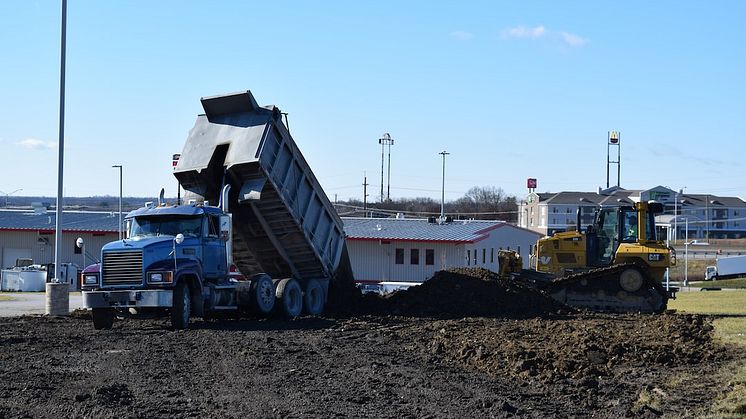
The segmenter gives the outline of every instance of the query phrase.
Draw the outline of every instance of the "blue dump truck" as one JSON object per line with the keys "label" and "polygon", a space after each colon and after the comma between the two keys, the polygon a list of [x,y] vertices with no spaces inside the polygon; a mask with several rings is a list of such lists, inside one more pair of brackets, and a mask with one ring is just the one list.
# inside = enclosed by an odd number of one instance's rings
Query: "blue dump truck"
{"label": "blue dump truck", "polygon": [[205,113],[199,116],[189,134],[174,173],[185,192],[184,205],[167,205],[162,200],[131,212],[126,217],[125,239],[104,245],[99,265],[84,270],[81,281],[84,304],[91,312],[95,329],[110,329],[117,316],[170,316],[172,326],[177,329],[187,328],[191,317],[205,317],[227,311],[267,314],[276,313],[292,318],[304,312],[316,316],[324,311],[331,282],[352,280],[341,221],[282,121],[281,111],[273,106],[258,106],[250,91],[240,93],[202,98],[201,102]]}

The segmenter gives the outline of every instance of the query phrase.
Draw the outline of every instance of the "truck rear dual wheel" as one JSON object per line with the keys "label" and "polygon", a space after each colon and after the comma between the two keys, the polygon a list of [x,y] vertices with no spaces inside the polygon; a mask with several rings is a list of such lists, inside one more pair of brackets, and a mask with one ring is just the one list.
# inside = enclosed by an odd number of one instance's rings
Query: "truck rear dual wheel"
{"label": "truck rear dual wheel", "polygon": [[298,281],[292,278],[287,278],[278,282],[276,292],[276,296],[280,311],[284,316],[291,318],[299,316],[301,314],[303,307],[303,293]]}
{"label": "truck rear dual wheel", "polygon": [[189,323],[191,307],[191,298],[189,289],[186,283],[180,282],[173,291],[173,303],[170,315],[172,327],[178,330],[182,330],[187,328]]}
{"label": "truck rear dual wheel", "polygon": [[106,329],[111,329],[113,325],[114,319],[114,313],[112,309],[106,308],[92,308],[92,317],[95,330]]}
{"label": "truck rear dual wheel", "polygon": [[261,274],[253,277],[251,280],[250,292],[251,304],[260,314],[269,314],[273,309],[275,305],[275,287],[271,278],[265,274]]}
{"label": "truck rear dual wheel", "polygon": [[315,279],[311,279],[307,281],[305,290],[303,296],[304,311],[308,314],[313,315],[319,315],[323,312],[325,300],[324,295],[324,291],[319,281]]}

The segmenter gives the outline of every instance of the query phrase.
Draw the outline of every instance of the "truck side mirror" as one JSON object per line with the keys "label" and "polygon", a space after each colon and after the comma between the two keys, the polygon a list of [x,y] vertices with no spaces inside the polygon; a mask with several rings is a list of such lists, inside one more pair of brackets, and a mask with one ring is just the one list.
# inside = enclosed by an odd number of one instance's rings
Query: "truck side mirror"
{"label": "truck side mirror", "polygon": [[221,240],[226,241],[230,240],[231,238],[232,229],[231,216],[226,214],[220,216],[220,236]]}

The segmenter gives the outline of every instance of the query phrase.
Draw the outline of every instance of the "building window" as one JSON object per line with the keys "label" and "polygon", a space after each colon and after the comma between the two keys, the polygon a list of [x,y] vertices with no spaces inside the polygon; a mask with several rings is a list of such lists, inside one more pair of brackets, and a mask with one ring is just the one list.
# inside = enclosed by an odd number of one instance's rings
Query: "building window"
{"label": "building window", "polygon": [[485,264],[486,262],[486,250],[484,247],[482,250],[482,264]]}
{"label": "building window", "polygon": [[468,267],[470,264],[470,252],[467,248],[466,252],[466,256],[465,254],[467,265]]}
{"label": "building window", "polygon": [[419,249],[411,249],[410,252],[410,264],[413,265],[418,265],[419,263]]}
{"label": "building window", "polygon": [[490,263],[494,263],[494,248],[491,248],[490,257]]}
{"label": "building window", "polygon": [[434,249],[426,249],[425,264],[428,265],[434,265]]}
{"label": "building window", "polygon": [[474,249],[473,252],[473,263],[476,267],[477,263],[477,249]]}
{"label": "building window", "polygon": [[400,265],[405,263],[404,262],[404,249],[402,248],[396,248],[395,251],[395,263]]}

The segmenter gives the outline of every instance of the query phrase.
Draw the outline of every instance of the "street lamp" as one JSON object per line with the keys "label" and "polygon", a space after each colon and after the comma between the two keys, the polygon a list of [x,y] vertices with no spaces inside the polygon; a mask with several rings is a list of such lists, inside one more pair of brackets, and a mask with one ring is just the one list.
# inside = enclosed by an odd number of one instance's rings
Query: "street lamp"
{"label": "street lamp", "polygon": [[446,156],[450,154],[444,150],[438,154],[442,155],[443,164],[442,167],[442,187],[441,206],[440,223],[443,223],[445,219],[444,212],[444,195],[445,173],[445,166]]}
{"label": "street lamp", "polygon": [[122,171],[123,165],[112,165],[112,168],[118,168],[119,170],[119,214],[118,235],[120,241],[122,237]]}
{"label": "street lamp", "polygon": [[382,160],[381,179],[381,202],[384,202],[384,191],[383,187],[384,177],[384,146],[388,144],[388,179],[386,199],[388,202],[390,199],[390,154],[391,146],[394,142],[389,133],[384,133],[382,137],[378,140],[382,147],[382,152],[381,156]]}
{"label": "street lamp", "polygon": [[0,194],[2,194],[6,196],[5,205],[5,207],[8,207],[9,200],[9,196],[17,192],[22,191],[22,189],[17,189],[9,193],[6,193],[2,191],[0,191]]}

